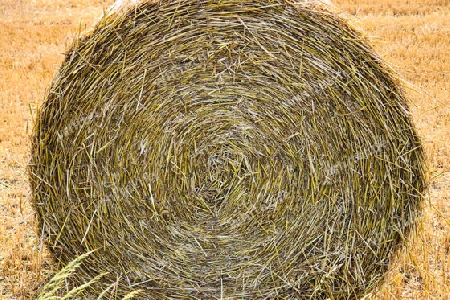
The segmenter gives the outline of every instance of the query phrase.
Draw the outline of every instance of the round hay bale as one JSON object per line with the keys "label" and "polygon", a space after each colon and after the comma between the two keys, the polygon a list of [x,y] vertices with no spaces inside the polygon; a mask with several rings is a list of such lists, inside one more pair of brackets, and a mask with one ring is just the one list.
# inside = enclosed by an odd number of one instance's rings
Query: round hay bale
{"label": "round hay bale", "polygon": [[82,253],[95,249],[75,276],[78,281],[84,282],[98,273],[109,272],[89,291],[94,294],[111,285],[124,292],[141,288],[144,299],[347,299],[361,297],[378,283],[387,269],[390,259],[419,214],[424,184],[424,158],[421,144],[410,120],[404,93],[392,73],[374,53],[361,36],[342,19],[316,6],[295,4],[282,0],[181,0],[177,1],[145,1],[104,17],[92,32],[76,41],[66,56],[38,116],[31,150],[30,177],[38,223],[55,258],[64,265]]}

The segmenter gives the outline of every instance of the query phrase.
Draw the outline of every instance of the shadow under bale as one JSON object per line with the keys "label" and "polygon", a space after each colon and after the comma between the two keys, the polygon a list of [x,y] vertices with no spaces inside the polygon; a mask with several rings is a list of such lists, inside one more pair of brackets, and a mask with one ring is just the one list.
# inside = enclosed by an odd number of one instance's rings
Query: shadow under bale
{"label": "shadow under bale", "polygon": [[53,83],[36,121],[29,172],[38,223],[55,258],[64,265],[83,253],[93,250],[75,276],[76,282],[85,282],[97,274],[109,272],[87,292],[86,299],[113,284],[120,295],[139,288],[144,299],[352,299],[361,297],[377,285],[388,267],[390,259],[419,215],[425,181],[423,150],[410,120],[405,96],[394,75],[373,52],[364,39],[342,19],[315,5],[297,5],[281,0],[146,1],[103,17],[92,32],[74,42]]}

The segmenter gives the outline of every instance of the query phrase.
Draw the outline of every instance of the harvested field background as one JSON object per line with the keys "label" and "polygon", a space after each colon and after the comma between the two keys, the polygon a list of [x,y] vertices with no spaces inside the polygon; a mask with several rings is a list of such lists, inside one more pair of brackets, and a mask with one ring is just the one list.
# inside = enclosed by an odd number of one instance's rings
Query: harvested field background
{"label": "harvested field background", "polygon": [[[400,254],[380,289],[374,292],[374,299],[450,299],[450,101],[449,97],[450,81],[450,0],[431,0],[417,1],[399,0],[361,1],[340,0],[334,2],[339,10],[351,17],[355,25],[365,30],[378,53],[396,69],[403,78],[409,82],[408,94],[414,122],[422,138],[428,159],[431,179],[428,196],[425,203],[423,225],[417,236]],[[91,26],[113,1],[65,0],[1,0],[0,5],[0,222],[0,299],[32,299],[40,285],[53,273],[52,265],[36,234],[34,217],[29,200],[30,195],[25,170],[29,155],[29,139],[35,107],[42,101],[55,73],[63,59],[63,54],[76,34]]]}

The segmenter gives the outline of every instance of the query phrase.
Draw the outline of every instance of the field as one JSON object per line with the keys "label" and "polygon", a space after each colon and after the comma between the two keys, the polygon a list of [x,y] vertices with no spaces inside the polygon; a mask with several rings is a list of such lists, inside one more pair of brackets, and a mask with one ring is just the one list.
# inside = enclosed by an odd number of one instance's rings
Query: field
{"label": "field", "polygon": [[[418,232],[400,252],[384,281],[368,298],[375,299],[450,299],[450,61],[450,0],[335,0],[336,10],[351,20],[354,25],[364,31],[375,49],[398,73],[404,80],[410,102],[410,109],[414,123],[421,137],[427,154],[430,182],[423,209],[424,213]],[[78,33],[90,27],[113,1],[71,0],[1,0],[0,6],[0,299],[33,299],[44,281],[54,273],[54,267],[35,229],[34,213],[31,208],[29,187],[27,181],[26,170],[29,154],[29,140],[36,109],[42,101],[55,73],[63,59],[63,54]]]}

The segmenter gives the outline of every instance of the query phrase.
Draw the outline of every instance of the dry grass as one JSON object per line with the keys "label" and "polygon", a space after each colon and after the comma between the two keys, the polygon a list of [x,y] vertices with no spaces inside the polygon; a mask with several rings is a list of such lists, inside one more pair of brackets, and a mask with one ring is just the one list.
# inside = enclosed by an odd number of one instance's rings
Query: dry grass
{"label": "dry grass", "polygon": [[[385,283],[374,298],[389,299],[450,299],[450,145],[450,102],[448,98],[450,83],[450,64],[447,52],[450,45],[450,14],[449,1],[371,1],[338,1],[344,10],[357,16],[355,22],[366,29],[378,52],[399,71],[414,88],[408,91],[414,120],[424,142],[432,177],[427,205],[424,209],[423,229],[393,265]],[[69,34],[74,35],[80,24],[92,24],[111,1],[1,1],[0,6],[0,79],[0,170],[0,299],[29,299],[35,294],[37,287],[52,271],[45,254],[39,255],[39,239],[34,232],[35,224],[29,201],[29,192],[25,174],[25,169],[28,157],[28,137],[31,120],[30,105],[33,109],[38,101],[42,100],[54,74],[62,60]]]}
{"label": "dry grass", "polygon": [[368,288],[377,284],[401,238],[417,215],[424,183],[423,153],[407,115],[404,95],[387,69],[364,43],[359,35],[339,19],[314,7],[297,7],[282,1],[229,0],[221,2],[175,1],[145,2],[123,14],[103,19],[90,35],[79,40],[68,53],[40,112],[33,141],[30,178],[37,219],[56,258],[64,265],[85,251],[97,249],[76,274],[79,281],[86,282],[97,272],[111,272],[90,288],[98,291],[117,281],[120,290],[142,288],[149,299],[169,299],[180,297],[210,299],[221,294],[232,297],[309,299],[314,297],[340,299],[364,295]]}

